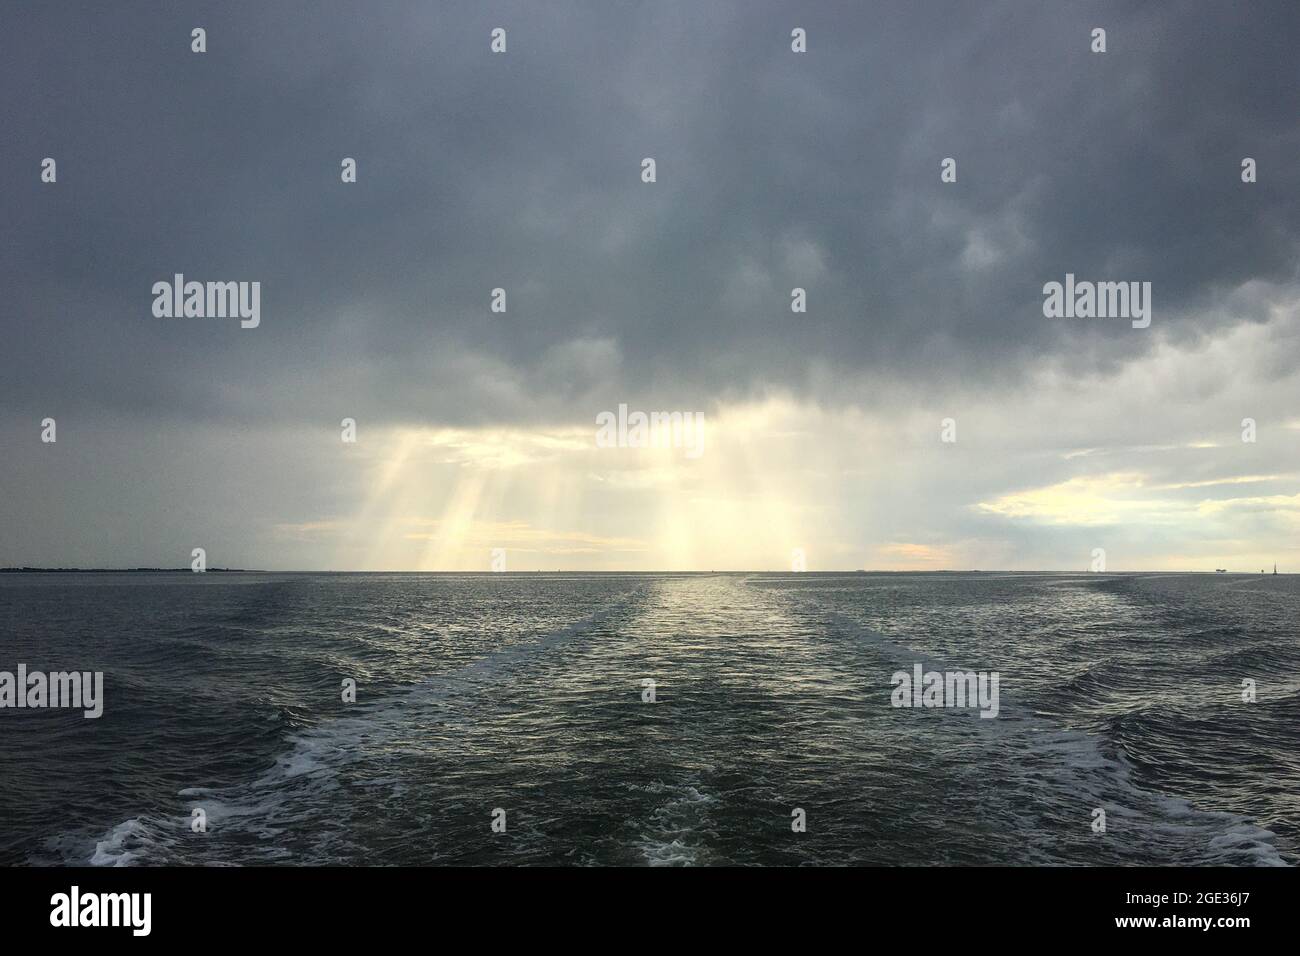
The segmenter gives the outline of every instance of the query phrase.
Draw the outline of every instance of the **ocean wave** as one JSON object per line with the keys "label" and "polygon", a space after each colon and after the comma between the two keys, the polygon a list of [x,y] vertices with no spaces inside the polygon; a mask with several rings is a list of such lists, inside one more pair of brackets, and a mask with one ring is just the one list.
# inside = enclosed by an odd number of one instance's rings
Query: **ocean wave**
{"label": "ocean wave", "polygon": [[[1103,808],[1110,818],[1110,832],[1133,842],[1118,852],[1131,863],[1176,857],[1179,844],[1197,847],[1195,859],[1186,861],[1207,865],[1260,864],[1288,866],[1277,846],[1278,835],[1240,815],[1217,810],[1196,809],[1186,798],[1154,791],[1141,784],[1123,750],[1083,730],[1065,726],[1021,705],[1004,683],[998,719],[965,721],[963,729],[987,740],[984,769],[972,768],[971,774],[995,773],[1005,782],[1006,814],[1016,829],[1033,824],[1046,811],[1083,821],[1092,809]],[[784,597],[824,621],[833,622],[841,633],[867,643],[894,662],[922,662],[926,669],[948,670],[944,660],[906,646],[899,636],[885,634],[813,599],[785,593]],[[1077,691],[1099,691],[1104,684],[1121,682],[1111,662],[1102,662],[1065,682]],[[1040,863],[1070,863],[1069,855],[1046,853],[1035,860]],[[1115,716],[1116,726],[1144,719],[1140,713]]]}
{"label": "ocean wave", "polygon": [[[616,597],[608,605],[580,619],[529,640],[492,652],[450,673],[428,678],[395,695],[372,704],[355,704],[357,713],[329,719],[288,736],[287,749],[275,758],[272,766],[247,782],[231,787],[188,787],[177,792],[190,807],[201,806],[213,832],[242,832],[257,838],[246,850],[245,861],[279,862],[292,856],[287,850],[270,842],[292,828],[315,822],[327,808],[332,792],[339,789],[338,771],[368,754],[382,749],[397,757],[415,714],[426,714],[478,686],[489,685],[504,673],[600,627],[606,620],[629,607],[643,592],[639,587]],[[190,833],[190,809],[183,814],[149,817],[139,815],[116,825],[95,842],[95,848],[86,861],[92,865],[115,866],[168,862],[183,845],[177,834]],[[314,862],[338,862],[335,858]]]}

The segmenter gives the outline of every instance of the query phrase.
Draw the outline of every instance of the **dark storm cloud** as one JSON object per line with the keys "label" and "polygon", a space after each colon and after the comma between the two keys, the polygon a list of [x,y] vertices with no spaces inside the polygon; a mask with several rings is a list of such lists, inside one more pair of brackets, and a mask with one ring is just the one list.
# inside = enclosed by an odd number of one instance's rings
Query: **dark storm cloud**
{"label": "dark storm cloud", "polygon": [[[812,367],[853,381],[895,377],[923,383],[1003,381],[1037,358],[1065,356],[1077,370],[1138,356],[1161,334],[1192,337],[1263,313],[1213,307],[1244,281],[1294,282],[1300,233],[1300,93],[1294,66],[1300,10],[1290,1],[1246,6],[1016,3],[730,4],[503,4],[42,5],[8,10],[0,43],[3,110],[3,406],[42,413],[91,407],[143,418],[462,422],[574,417],[641,395],[683,408],[777,384],[814,392]],[[1146,334],[1121,321],[1044,319],[1041,286],[1070,272],[1082,278],[1151,281],[1156,318]],[[235,320],[153,319],[150,286],[178,271],[192,279],[261,281],[262,327],[244,332]],[[510,297],[506,316],[488,313],[489,291],[502,286]],[[43,156],[58,159],[58,185],[38,182]],[[508,29],[509,53],[487,51],[492,27]],[[339,183],[342,157],[358,159],[359,183]],[[790,53],[791,27],[808,29],[809,53]],[[808,315],[789,312],[793,286],[808,289]],[[1259,183],[1240,183],[1241,157],[1259,161]],[[1089,52],[1090,28],[1108,30],[1108,53]],[[957,158],[958,183],[939,183],[939,162]],[[189,30],[207,29],[208,53],[190,53]],[[640,183],[642,157],[657,159],[658,183]]]}

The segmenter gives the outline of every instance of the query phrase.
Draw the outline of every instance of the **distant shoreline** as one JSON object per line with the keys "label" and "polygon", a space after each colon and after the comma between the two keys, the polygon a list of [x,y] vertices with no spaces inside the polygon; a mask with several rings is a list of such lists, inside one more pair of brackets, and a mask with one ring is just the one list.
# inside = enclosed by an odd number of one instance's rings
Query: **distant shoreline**
{"label": "distant shoreline", "polygon": [[196,572],[189,568],[155,568],[147,567],[125,568],[44,568],[23,566],[16,568],[10,567],[0,568],[0,573],[213,573],[217,572],[236,573],[275,573],[257,569],[217,568],[209,568],[202,572]]}
{"label": "distant shoreline", "polygon": [[230,568],[209,568],[203,572],[196,572],[187,567],[177,568],[136,567],[132,568],[45,568],[24,566],[0,568],[0,574],[120,574],[131,573],[152,574],[241,573],[245,574],[340,575],[436,575],[529,576],[538,574],[557,575],[783,575],[805,574],[810,576],[849,575],[955,575],[974,574],[997,575],[1080,575],[1100,577],[1128,575],[1141,575],[1274,576],[1286,576],[1292,572],[1217,571],[1185,570],[1132,570],[1097,572],[1082,570],[915,569],[905,570],[891,569],[887,570],[847,569],[796,572],[774,569],[764,569],[693,571],[669,570],[517,570],[501,572],[466,570],[312,570],[308,569],[279,570]]}

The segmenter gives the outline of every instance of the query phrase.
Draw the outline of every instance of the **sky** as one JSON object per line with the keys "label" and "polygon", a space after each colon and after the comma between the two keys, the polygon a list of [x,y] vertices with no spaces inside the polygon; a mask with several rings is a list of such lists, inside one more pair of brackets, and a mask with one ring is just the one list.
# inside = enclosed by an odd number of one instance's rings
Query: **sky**
{"label": "sky", "polygon": [[[771,2],[276,3],[9,4],[0,16],[0,566],[185,567],[201,547],[210,566],[295,570],[489,570],[628,570],[1272,570],[1300,569],[1300,7],[1293,3]],[[187,281],[260,283],[257,327],[231,317],[157,316],[153,288],[181,273]],[[1044,315],[1045,284],[1078,281],[1150,283],[1150,320]],[[643,447],[597,426],[620,409],[703,417],[696,444]]]}

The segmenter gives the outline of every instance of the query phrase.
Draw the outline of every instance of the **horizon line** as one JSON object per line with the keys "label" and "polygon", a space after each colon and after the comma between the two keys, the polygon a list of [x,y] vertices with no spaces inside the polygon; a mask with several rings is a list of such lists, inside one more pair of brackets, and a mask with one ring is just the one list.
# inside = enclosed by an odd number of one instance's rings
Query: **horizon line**
{"label": "horizon line", "polygon": [[217,573],[267,574],[390,574],[431,575],[504,575],[565,574],[586,575],[601,574],[642,575],[665,574],[692,575],[744,574],[819,575],[872,574],[1038,574],[1068,575],[1077,574],[1101,576],[1123,574],[1209,574],[1282,576],[1294,573],[1276,570],[1242,571],[1191,569],[1126,569],[1109,571],[1094,571],[1086,569],[1007,569],[953,568],[873,569],[853,568],[798,571],[760,568],[708,570],[638,569],[613,569],[595,570],[563,569],[503,570],[345,569],[278,569],[212,567],[200,572],[188,567],[57,567],[11,566],[0,568],[0,573],[182,573],[196,574]]}

